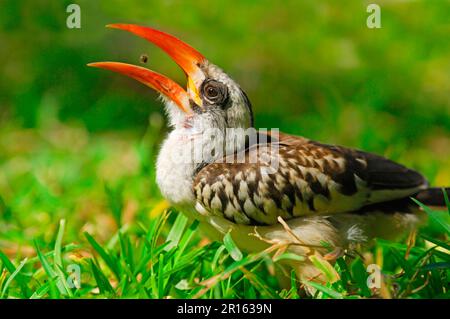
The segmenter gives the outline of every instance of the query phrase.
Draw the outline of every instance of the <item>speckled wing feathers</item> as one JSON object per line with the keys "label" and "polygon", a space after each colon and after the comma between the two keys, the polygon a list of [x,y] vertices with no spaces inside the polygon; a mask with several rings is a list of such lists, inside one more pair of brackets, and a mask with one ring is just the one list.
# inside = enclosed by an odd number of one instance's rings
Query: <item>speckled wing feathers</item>
{"label": "speckled wing feathers", "polygon": [[268,164],[263,161],[256,163],[212,163],[202,168],[194,178],[193,189],[197,201],[208,213],[222,216],[238,224],[257,225],[271,225],[277,223],[278,216],[288,219],[303,216],[322,214],[332,214],[357,211],[364,206],[410,196],[426,186],[426,180],[418,173],[380,156],[336,146],[326,145],[295,136],[281,134],[276,149],[270,143],[249,147],[245,152],[246,159],[256,155],[259,159],[278,156],[279,169],[273,174],[268,173]]}

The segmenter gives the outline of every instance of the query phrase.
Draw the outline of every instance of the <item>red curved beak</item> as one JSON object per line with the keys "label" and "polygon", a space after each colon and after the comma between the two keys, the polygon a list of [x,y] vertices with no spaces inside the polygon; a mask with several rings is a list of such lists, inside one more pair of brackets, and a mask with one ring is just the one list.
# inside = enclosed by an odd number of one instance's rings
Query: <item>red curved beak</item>
{"label": "red curved beak", "polygon": [[199,104],[201,100],[198,94],[197,86],[202,80],[204,76],[200,67],[205,61],[204,56],[187,44],[173,36],[158,30],[151,28],[128,24],[111,24],[106,27],[128,31],[141,37],[155,44],[167,53],[183,70],[188,78],[188,92],[174,81],[163,75],[146,68],[129,64],[116,62],[99,62],[87,64],[88,66],[106,69],[128,76],[156,90],[170,99],[184,112],[191,112],[190,99]]}
{"label": "red curved beak", "polygon": [[97,62],[88,64],[88,66],[93,67],[102,68],[126,75],[152,88],[171,99],[171,100],[177,104],[182,111],[187,112],[189,111],[189,96],[183,88],[175,82],[163,75],[143,67],[133,65],[125,63],[115,62]]}

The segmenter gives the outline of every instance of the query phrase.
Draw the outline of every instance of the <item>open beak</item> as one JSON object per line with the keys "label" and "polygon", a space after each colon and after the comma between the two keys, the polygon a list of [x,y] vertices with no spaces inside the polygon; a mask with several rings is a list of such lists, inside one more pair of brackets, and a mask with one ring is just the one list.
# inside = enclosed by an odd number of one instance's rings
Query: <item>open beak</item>
{"label": "open beak", "polygon": [[199,96],[198,88],[204,78],[204,74],[200,67],[206,60],[201,54],[190,46],[173,36],[151,28],[128,24],[111,24],[106,27],[125,30],[135,34],[155,44],[163,50],[183,69],[188,79],[187,90],[185,90],[174,81],[163,75],[146,68],[129,64],[116,62],[99,62],[87,64],[88,66],[106,69],[126,75],[154,89],[174,102],[183,112],[190,113],[191,109],[190,105],[191,100],[201,107],[202,102]]}

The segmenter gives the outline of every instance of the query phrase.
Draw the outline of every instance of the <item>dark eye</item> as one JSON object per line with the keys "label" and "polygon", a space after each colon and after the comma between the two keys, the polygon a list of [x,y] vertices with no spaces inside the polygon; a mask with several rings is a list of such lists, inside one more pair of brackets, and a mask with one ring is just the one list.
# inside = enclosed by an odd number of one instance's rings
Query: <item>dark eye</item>
{"label": "dark eye", "polygon": [[213,104],[222,104],[227,101],[228,95],[228,90],[225,84],[222,83],[214,80],[208,80],[204,82],[202,89],[203,97],[209,102]]}

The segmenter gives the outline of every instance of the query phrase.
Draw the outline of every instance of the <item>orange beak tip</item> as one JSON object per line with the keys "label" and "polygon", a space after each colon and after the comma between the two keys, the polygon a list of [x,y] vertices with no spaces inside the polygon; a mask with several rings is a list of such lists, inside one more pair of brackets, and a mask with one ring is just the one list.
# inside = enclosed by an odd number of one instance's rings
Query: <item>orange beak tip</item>
{"label": "orange beak tip", "polygon": [[124,24],[116,23],[114,24],[108,24],[104,27],[112,29],[118,29],[127,30],[126,26],[132,26],[128,24]]}
{"label": "orange beak tip", "polygon": [[105,62],[94,62],[92,63],[88,63],[87,65],[88,67],[101,68],[101,65]]}

